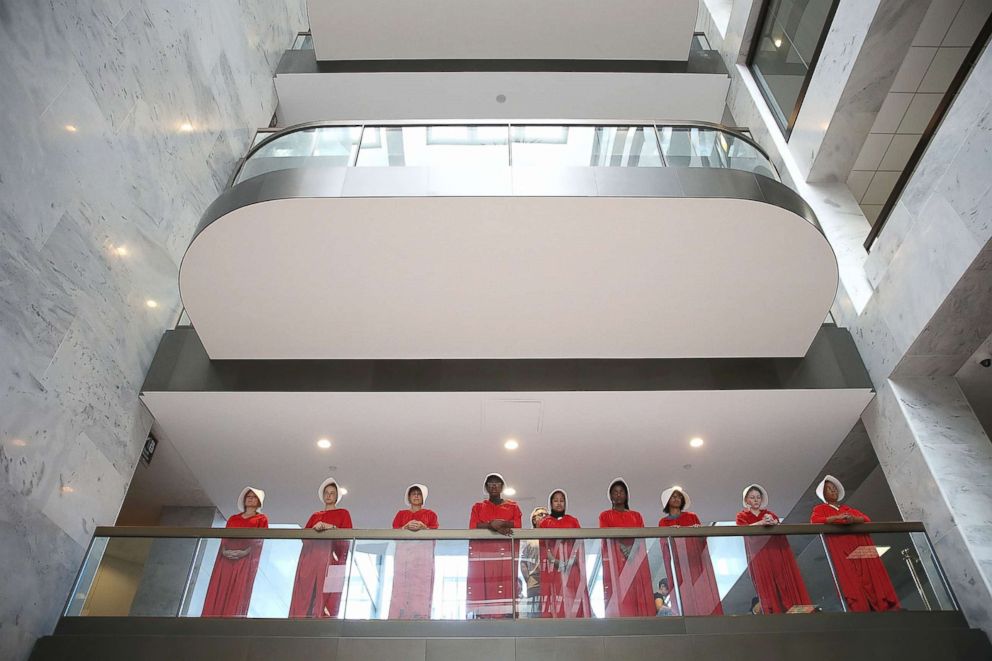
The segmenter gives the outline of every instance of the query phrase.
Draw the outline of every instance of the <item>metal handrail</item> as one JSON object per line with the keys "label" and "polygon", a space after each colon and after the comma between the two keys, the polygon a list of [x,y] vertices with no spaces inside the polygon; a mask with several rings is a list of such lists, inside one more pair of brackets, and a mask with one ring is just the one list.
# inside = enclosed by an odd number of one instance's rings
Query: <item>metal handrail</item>
{"label": "metal handrail", "polygon": [[757,150],[763,156],[774,171],[778,174],[777,169],[766,151],[752,138],[744,133],[747,127],[732,127],[706,121],[660,120],[606,120],[520,119],[511,121],[488,119],[445,119],[428,121],[420,120],[319,120],[298,124],[275,131],[263,140],[252,147],[239,162],[230,181],[236,182],[246,162],[252,158],[259,150],[286,135],[315,128],[347,126],[360,128],[397,126],[402,127],[437,126],[512,126],[535,125],[570,126],[629,126],[633,127],[650,126],[655,128],[668,127],[712,129],[732,136],[745,142]]}
{"label": "metal handrail", "polygon": [[[924,524],[917,522],[874,522],[849,525],[782,524],[773,526],[705,526],[692,528],[680,527],[549,529],[515,529],[512,539],[584,539],[643,538],[728,537],[789,535],[900,533],[925,532]],[[93,537],[142,538],[205,538],[272,539],[421,540],[478,540],[507,539],[487,530],[448,529],[426,530],[418,532],[389,529],[336,529],[319,532],[308,529],[203,528],[139,527],[96,527]]]}

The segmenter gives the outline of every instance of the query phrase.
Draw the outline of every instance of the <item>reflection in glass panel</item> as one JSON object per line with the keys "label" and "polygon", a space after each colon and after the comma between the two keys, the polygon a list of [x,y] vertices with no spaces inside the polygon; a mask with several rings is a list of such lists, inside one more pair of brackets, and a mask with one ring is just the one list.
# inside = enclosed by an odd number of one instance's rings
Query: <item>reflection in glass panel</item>
{"label": "reflection in glass panel", "polygon": [[260,148],[247,160],[238,176],[236,183],[257,175],[278,170],[312,167],[346,167],[354,161],[361,135],[361,127],[345,127],[331,126],[305,129],[286,134],[271,141]]}
{"label": "reflection in glass panel", "polygon": [[515,126],[511,128],[512,138],[512,164],[516,166],[560,166],[659,167],[663,165],[653,127],[608,126],[604,127],[580,126]]}
{"label": "reflection in glass panel", "polygon": [[475,166],[506,166],[509,162],[507,142],[508,126],[406,126],[402,127],[366,127],[357,159],[357,166],[400,167],[406,166],[439,167],[447,166],[462,167],[468,164]]}
{"label": "reflection in glass panel", "polygon": [[771,110],[782,128],[786,129],[797,111],[801,91],[810,69],[821,35],[826,31],[835,0],[770,0],[753,47],[750,66]]}

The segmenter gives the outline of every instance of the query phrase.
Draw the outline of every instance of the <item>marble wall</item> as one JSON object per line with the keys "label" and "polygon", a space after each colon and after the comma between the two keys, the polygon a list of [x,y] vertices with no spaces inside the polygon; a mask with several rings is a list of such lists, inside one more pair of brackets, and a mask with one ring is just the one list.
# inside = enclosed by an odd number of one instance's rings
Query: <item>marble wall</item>
{"label": "marble wall", "polygon": [[[862,418],[883,471],[904,518],[924,521],[969,622],[992,634],[992,491],[987,480],[992,471],[992,444],[953,376],[992,333],[992,180],[986,175],[992,162],[992,51],[986,48],[959,93],[902,194],[891,218],[868,255],[862,245],[870,225],[845,183],[818,181],[808,144],[801,153],[780,132],[744,63],[760,4],[752,0],[736,0],[720,49],[733,77],[727,104],[740,125],[748,126],[782,172],[783,179],[811,204],[837,256],[842,283],[832,312],[839,325],[849,327],[878,393]],[[892,63],[882,62],[871,97],[889,91],[879,80],[887,76]],[[903,24],[899,35],[914,34]],[[860,29],[852,27],[852,39]]]}
{"label": "marble wall", "polygon": [[267,125],[276,104],[271,78],[280,54],[307,25],[303,0],[134,1],[107,0],[0,1],[0,81],[3,128],[0,132],[0,502],[0,550],[5,570],[0,582],[0,659],[26,659],[35,638],[51,631],[95,525],[113,524],[151,422],[136,396],[161,334],[178,316],[177,266],[201,213],[221,189],[257,125]]}

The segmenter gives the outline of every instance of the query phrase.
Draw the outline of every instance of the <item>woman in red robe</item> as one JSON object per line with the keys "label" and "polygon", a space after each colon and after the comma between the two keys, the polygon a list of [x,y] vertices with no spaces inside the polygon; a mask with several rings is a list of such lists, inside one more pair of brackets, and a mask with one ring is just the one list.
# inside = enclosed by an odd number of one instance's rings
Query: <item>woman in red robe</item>
{"label": "woman in red robe", "polygon": [[[631,538],[603,539],[602,571],[606,617],[652,617],[656,615],[650,570],[644,540]],[[611,482],[608,493],[612,505],[611,509],[601,512],[599,516],[599,527],[644,528],[641,514],[630,510],[627,484],[623,478],[617,478]]]}
{"label": "woman in red robe", "polygon": [[[869,535],[862,534],[829,534],[823,535],[841,593],[849,610],[859,612],[892,610],[900,608],[900,603],[888,574]],[[869,516],[847,505],[839,504],[845,495],[844,487],[838,479],[828,474],[818,486],[816,492],[823,503],[814,507],[809,521],[814,524],[847,525],[870,522]]]}
{"label": "woman in red robe", "polygon": [[[289,612],[289,618],[333,618],[338,616],[344,584],[346,564],[350,547],[350,540],[343,539],[327,540],[309,540],[304,540],[297,568]],[[337,507],[341,497],[338,484],[334,478],[329,478],[323,482],[318,490],[318,495],[325,508],[312,514],[305,526],[318,532],[335,529],[352,529],[352,522],[349,511]]]}
{"label": "woman in red robe", "polygon": [[[263,541],[259,539],[223,539],[215,561],[200,617],[246,617],[262,550]],[[252,487],[245,487],[237,499],[237,513],[227,520],[225,528],[268,528],[268,518],[260,512],[265,495],[263,490]]]}
{"label": "woman in red robe", "polygon": [[[806,612],[812,610],[812,604],[787,536],[744,536],[745,549],[748,560],[748,570],[759,599],[763,613],[786,613],[793,609]],[[751,484],[743,490],[743,510],[737,514],[736,521],[737,526],[773,526],[780,523],[778,516],[767,508],[769,501],[767,492],[761,485]]]}
{"label": "woman in red robe", "polygon": [[[434,552],[435,544],[433,540],[404,540],[397,541],[395,548],[393,578],[389,614],[389,620],[430,619],[435,565]],[[391,527],[413,532],[439,528],[438,518],[435,512],[424,507],[429,490],[424,484],[414,484],[407,487],[406,498],[408,508],[398,511]]]}
{"label": "woman in red robe", "polygon": [[[553,539],[540,541],[541,572],[540,579],[541,617],[558,618],[585,618],[592,617],[590,602],[586,581],[584,539]],[[566,528],[575,529],[581,528],[578,519],[566,513],[567,495],[563,489],[555,489],[549,496],[549,515],[540,522],[540,529]]]}
{"label": "woman in red robe", "polygon": [[[689,616],[723,615],[723,612],[716,580],[705,537],[671,537],[670,541],[674,554],[670,552],[667,544],[661,544],[669,585],[676,585],[683,614]],[[687,510],[691,502],[683,488],[675,486],[663,491],[662,500],[664,516],[659,520],[658,527],[698,527],[702,524],[695,514]]]}
{"label": "woman in red robe", "polygon": [[469,557],[467,576],[467,598],[466,609],[468,618],[510,618],[513,614],[513,589],[516,582],[511,539],[513,528],[520,528],[522,524],[522,514],[516,502],[502,499],[501,495],[505,482],[500,474],[492,473],[486,476],[484,484],[488,499],[473,504],[469,525],[469,529],[486,529],[508,538],[503,540],[470,540],[468,545]]}

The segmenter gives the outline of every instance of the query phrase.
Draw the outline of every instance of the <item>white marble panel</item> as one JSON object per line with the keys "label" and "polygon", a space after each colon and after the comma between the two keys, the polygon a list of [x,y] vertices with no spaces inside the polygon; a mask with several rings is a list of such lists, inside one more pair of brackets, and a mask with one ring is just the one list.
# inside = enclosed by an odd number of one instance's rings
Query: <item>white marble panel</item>
{"label": "white marble panel", "polygon": [[932,0],[927,12],[913,41],[913,46],[940,46],[945,36],[960,8],[965,0]]}
{"label": "white marble panel", "polygon": [[947,91],[951,82],[958,71],[968,52],[969,48],[959,48],[941,47],[937,52],[918,88],[918,93],[943,93]]}
{"label": "white marble panel", "polygon": [[907,135],[899,134],[893,136],[888,148],[879,165],[878,169],[882,171],[889,171],[901,173],[905,168],[913,152],[920,141],[921,136],[917,135]]}
{"label": "white marble panel", "polygon": [[846,182],[856,200],[860,202],[868,188],[874,175],[874,171],[859,171],[855,170],[850,173]]}
{"label": "white marble panel", "polygon": [[886,96],[871,128],[871,133],[895,133],[912,99],[912,93],[904,93],[890,92]]}
{"label": "white marble panel", "polygon": [[959,47],[969,47],[973,44],[987,19],[992,11],[992,4],[986,0],[964,0],[940,46]]}
{"label": "white marble panel", "polygon": [[876,170],[891,142],[892,138],[892,134],[883,134],[871,133],[867,137],[860,150],[852,168],[854,170],[859,170],[872,171]]}
{"label": "white marble panel", "polygon": [[901,133],[923,133],[932,118],[943,94],[924,94],[920,93],[915,95],[906,112],[897,130]]}
{"label": "white marble panel", "polygon": [[898,92],[915,93],[928,70],[933,59],[937,52],[937,48],[929,47],[912,46],[907,53],[892,84],[890,92]]}

